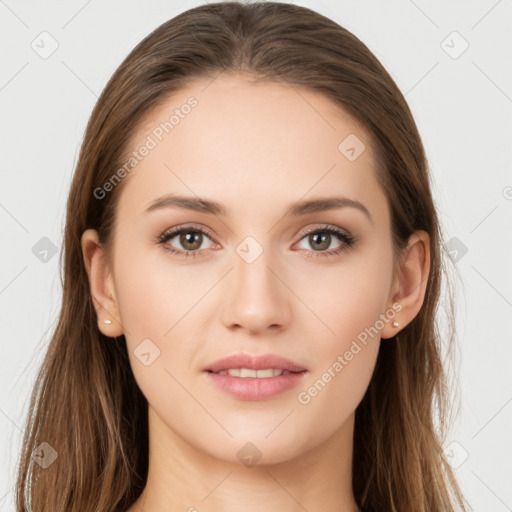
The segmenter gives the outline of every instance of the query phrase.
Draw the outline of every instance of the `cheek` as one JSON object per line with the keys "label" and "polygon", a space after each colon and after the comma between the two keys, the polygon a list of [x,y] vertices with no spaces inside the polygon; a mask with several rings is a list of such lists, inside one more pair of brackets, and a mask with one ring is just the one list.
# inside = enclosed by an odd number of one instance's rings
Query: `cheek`
{"label": "cheek", "polygon": [[[186,267],[175,265],[169,262],[162,249],[136,249],[135,242],[123,244],[119,243],[115,264],[115,285],[121,319],[134,374],[141,388],[151,394],[151,388],[158,394],[169,388],[170,372],[178,377],[188,368],[197,348],[193,340],[200,340],[199,332],[195,335],[196,324],[194,320],[201,309],[201,299],[213,284],[199,279],[192,266]],[[138,357],[142,353],[150,353],[151,365],[145,366]],[[131,246],[135,249],[128,251],[122,249]]]}
{"label": "cheek", "polygon": [[[194,276],[178,265],[173,265],[166,257],[164,249],[157,247],[146,248],[142,247],[137,247],[136,240],[131,242],[126,239],[125,243],[119,243],[115,261],[116,272],[115,277],[121,321],[130,338],[135,342],[138,338],[152,335],[161,340],[165,340],[167,334],[173,327],[199,299],[204,290],[196,289],[196,282],[192,280]],[[132,251],[125,251],[122,247],[132,247]]]}
{"label": "cheek", "polygon": [[384,255],[380,258],[352,256],[336,266],[326,267],[318,266],[296,272],[294,291],[310,312],[304,313],[312,318],[310,325],[316,325],[318,334],[325,342],[321,344],[329,352],[340,350],[350,345],[350,341],[366,329],[375,325],[380,315],[384,313],[392,279],[390,260]]}
{"label": "cheek", "polygon": [[[353,412],[364,395],[370,381],[380,345],[380,332],[383,327],[382,315],[385,315],[386,301],[392,276],[387,268],[388,262],[384,257],[370,263],[368,257],[363,261],[345,265],[302,278],[299,282],[302,286],[301,296],[318,318],[313,318],[310,324],[310,338],[314,341],[311,352],[312,360],[316,362],[314,369],[302,388],[298,400],[306,409],[310,408],[323,416],[326,421],[325,429],[333,428]],[[312,325],[317,325],[315,337]]]}
{"label": "cheek", "polygon": [[[121,320],[124,330],[130,362],[134,377],[139,387],[151,406],[161,411],[169,409],[183,392],[177,382],[184,382],[195,348],[190,341],[190,332],[187,328],[193,315],[191,310],[204,291],[193,289],[182,270],[165,265],[165,258],[153,256],[157,251],[132,251],[124,254],[119,243],[119,255],[116,261],[116,290]],[[181,397],[183,401],[187,402],[186,397]]]}

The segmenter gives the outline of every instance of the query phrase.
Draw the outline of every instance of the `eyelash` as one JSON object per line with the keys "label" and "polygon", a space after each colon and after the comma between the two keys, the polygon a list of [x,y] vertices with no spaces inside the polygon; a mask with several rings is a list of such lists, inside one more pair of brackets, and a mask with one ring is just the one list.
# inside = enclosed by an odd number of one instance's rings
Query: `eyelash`
{"label": "eyelash", "polygon": [[[320,228],[314,228],[310,229],[304,233],[300,240],[313,233],[327,233],[335,235],[343,244],[337,249],[329,251],[309,251],[316,254],[308,254],[307,257],[323,257],[336,256],[347,250],[352,249],[357,240],[354,236],[332,226],[327,225]],[[203,228],[189,226],[185,226],[165,232],[156,237],[156,242],[164,247],[165,250],[178,257],[186,258],[199,256],[200,251],[182,251],[174,249],[166,245],[167,241],[185,232],[201,233],[212,239],[212,234]]]}

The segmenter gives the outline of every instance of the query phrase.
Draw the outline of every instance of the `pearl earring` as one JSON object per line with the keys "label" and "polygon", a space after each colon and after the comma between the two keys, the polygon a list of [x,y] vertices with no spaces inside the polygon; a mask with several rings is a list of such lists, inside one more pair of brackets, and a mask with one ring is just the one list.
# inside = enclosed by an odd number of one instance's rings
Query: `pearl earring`
{"label": "pearl earring", "polygon": [[107,320],[104,320],[104,323],[108,325],[109,325],[113,322],[109,319],[105,319]]}
{"label": "pearl earring", "polygon": [[392,324],[392,326],[396,328],[399,327],[399,324],[395,319]]}

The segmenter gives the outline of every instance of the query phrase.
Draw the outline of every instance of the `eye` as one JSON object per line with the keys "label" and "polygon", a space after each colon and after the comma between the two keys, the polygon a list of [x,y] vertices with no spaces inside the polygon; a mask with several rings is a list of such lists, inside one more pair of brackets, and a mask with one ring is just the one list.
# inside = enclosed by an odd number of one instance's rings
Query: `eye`
{"label": "eye", "polygon": [[[165,232],[157,237],[156,241],[172,254],[181,257],[196,257],[202,255],[202,250],[210,248],[212,246],[202,247],[203,243],[206,239],[213,243],[211,238],[212,236],[210,232],[202,227],[185,226],[178,228],[174,228]],[[352,235],[345,231],[333,226],[327,225],[320,228],[313,228],[308,230],[305,235],[301,238],[300,243],[304,240],[314,249],[308,252],[307,257],[328,256],[335,256],[353,247],[356,242],[356,238]],[[342,243],[336,248],[330,251],[326,251],[336,238]],[[176,248],[176,244],[184,249]],[[175,242],[170,243],[175,239]]]}
{"label": "eye", "polygon": [[[200,254],[199,250],[204,242],[205,237],[211,240],[209,233],[203,228],[188,226],[168,230],[158,237],[157,238],[157,242],[163,245],[163,247],[171,253],[179,257],[195,257]],[[179,244],[185,250],[176,249],[169,244],[174,239],[178,239],[173,244]],[[203,247],[202,249],[211,248],[209,247]]]}
{"label": "eye", "polygon": [[[306,235],[301,240],[305,240],[312,247],[314,247],[313,251],[307,255],[308,257],[327,256],[335,256],[353,247],[356,241],[355,237],[345,231],[335,227],[327,225],[320,228],[313,228],[307,231]],[[334,238],[339,240],[343,243],[338,247],[330,251],[324,251],[331,246]]]}

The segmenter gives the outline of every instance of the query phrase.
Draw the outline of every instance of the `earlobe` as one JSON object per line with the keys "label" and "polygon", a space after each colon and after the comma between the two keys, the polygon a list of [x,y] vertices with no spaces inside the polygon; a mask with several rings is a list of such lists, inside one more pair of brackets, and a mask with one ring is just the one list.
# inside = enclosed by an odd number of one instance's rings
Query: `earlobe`
{"label": "earlobe", "polygon": [[412,233],[407,247],[403,253],[390,300],[391,305],[401,304],[398,312],[396,307],[392,308],[397,312],[393,322],[399,323],[398,328],[391,322],[385,326],[381,333],[381,338],[386,339],[394,336],[415,318],[423,305],[430,268],[430,238],[427,232],[420,230]]}
{"label": "earlobe", "polygon": [[111,268],[110,269],[103,249],[100,244],[96,230],[88,229],[83,234],[81,239],[82,251],[86,270],[88,275],[92,301],[97,315],[99,330],[105,335],[111,337],[116,337],[123,334],[123,328],[121,324],[120,319]]}

